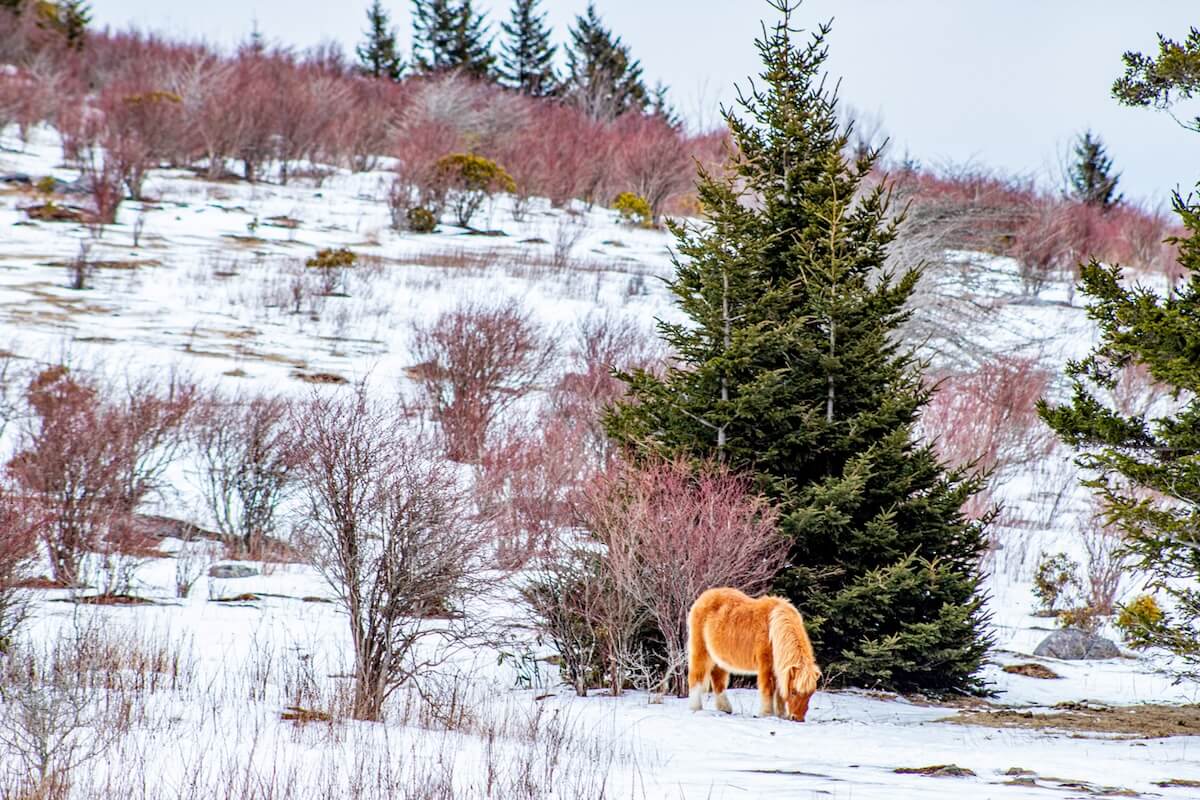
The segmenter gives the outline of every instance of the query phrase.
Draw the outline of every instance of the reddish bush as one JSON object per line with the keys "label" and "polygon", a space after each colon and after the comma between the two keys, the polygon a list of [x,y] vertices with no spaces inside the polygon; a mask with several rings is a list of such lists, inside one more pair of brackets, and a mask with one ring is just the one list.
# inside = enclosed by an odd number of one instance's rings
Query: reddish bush
{"label": "reddish bush", "polygon": [[35,561],[37,550],[37,528],[41,521],[34,506],[24,494],[5,481],[0,487],[0,655],[8,650],[14,633],[24,619],[26,610],[21,591],[29,577],[29,571]]}
{"label": "reddish bush", "polygon": [[192,400],[190,390],[181,388],[161,396],[147,383],[131,385],[127,399],[113,399],[102,383],[77,375],[62,365],[40,371],[29,384],[26,397],[34,416],[24,422],[16,454],[8,465],[9,472],[36,503],[45,522],[41,529],[51,560],[52,577],[65,584],[76,584],[80,578],[80,560],[85,552],[120,550],[128,521],[138,502],[155,489],[181,444],[179,429]]}
{"label": "reddish bush", "polygon": [[95,385],[70,373],[65,367],[53,367],[39,373],[28,386],[27,400],[35,416],[23,426],[17,453],[7,466],[12,477],[37,503],[46,520],[41,532],[48,551],[54,580],[72,586],[80,578],[80,558],[86,550],[95,550],[120,506],[120,475],[127,460],[114,416],[102,406],[100,391]]}
{"label": "reddish bush", "polygon": [[579,439],[577,430],[562,419],[546,419],[539,430],[512,431],[503,442],[483,452],[476,473],[476,494],[481,515],[495,542],[497,563],[504,569],[521,569],[533,558],[547,556],[560,532],[577,522],[579,494],[592,466]]}
{"label": "reddish bush", "polygon": [[586,525],[606,547],[606,562],[618,591],[630,594],[645,607],[665,641],[667,660],[663,686],[683,696],[687,651],[687,614],[696,597],[707,588],[732,586],[753,594],[768,588],[787,557],[786,541],[776,531],[777,514],[765,499],[754,493],[749,480],[718,464],[706,463],[697,467],[683,461],[650,463],[637,467],[618,465],[590,486],[584,516]]}
{"label": "reddish bush", "polygon": [[682,147],[680,134],[659,116],[625,115],[615,122],[616,153],[618,182],[622,191],[632,191],[649,202],[655,222],[661,215],[666,201],[672,196],[688,190],[695,181],[695,165],[687,148]]}
{"label": "reddish bush", "polygon": [[419,323],[414,326],[413,350],[418,362],[413,372],[423,396],[441,426],[446,440],[448,457],[455,461],[475,462],[485,446],[489,428],[502,412],[530,391],[538,381],[545,379],[555,352],[554,345],[514,301],[502,306],[493,307],[465,304],[442,314],[429,327]]}
{"label": "reddish bush", "polygon": [[599,468],[606,464],[611,454],[611,446],[602,421],[604,410],[625,395],[627,385],[614,374],[614,370],[626,371],[636,368],[652,368],[658,363],[657,341],[648,336],[642,328],[630,320],[605,314],[586,317],[578,326],[575,344],[576,367],[563,374],[550,392],[550,408],[557,418],[575,427],[577,440],[593,466]]}
{"label": "reddish bush", "polygon": [[975,465],[984,470],[1000,469],[1048,454],[1054,445],[1054,437],[1037,415],[1036,403],[1046,392],[1052,373],[1039,365],[1036,359],[1016,356],[1002,356],[971,373],[948,376],[942,379],[922,415],[921,428],[925,437],[934,443],[940,457],[953,466],[960,467]]}

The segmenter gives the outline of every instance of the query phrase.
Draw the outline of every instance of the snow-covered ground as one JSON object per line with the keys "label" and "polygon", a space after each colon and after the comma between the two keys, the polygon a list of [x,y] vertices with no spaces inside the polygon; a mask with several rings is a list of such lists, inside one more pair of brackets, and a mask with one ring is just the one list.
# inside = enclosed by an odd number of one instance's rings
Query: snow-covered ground
{"label": "snow-covered ground", "polygon": [[[442,691],[470,696],[469,721],[434,725],[396,699],[389,723],[320,722],[299,726],[279,718],[287,704],[319,707],[347,686],[348,631],[319,576],[298,566],[270,566],[260,577],[200,581],[186,600],[174,598],[174,560],[151,560],[138,571],[139,593],[158,604],[134,607],[80,607],[53,591],[40,594],[26,636],[41,645],[85,635],[108,637],[131,651],[169,649],[183,664],[177,685],[152,690],[114,758],[81,766],[81,778],[134,797],[275,796],[347,796],[370,797],[572,797],[1021,798],[1089,796],[1117,786],[1145,795],[1200,796],[1200,788],[1159,788],[1154,782],[1200,779],[1200,743],[1190,737],[1148,739],[952,724],[958,708],[859,692],[819,693],[803,725],[753,717],[755,691],[732,690],[735,715],[688,711],[683,700],[652,701],[645,693],[577,698],[556,683],[552,668],[519,658],[545,654],[523,623],[506,579],[477,608],[513,631],[511,652],[480,648],[454,657],[468,684]],[[471,235],[451,227],[427,236],[397,233],[388,226],[385,173],[335,174],[318,186],[303,180],[288,186],[206,182],[187,172],[158,171],[146,184],[153,203],[124,203],[118,222],[95,240],[83,226],[28,221],[21,209],[37,198],[0,183],[0,346],[28,359],[61,358],[134,370],[177,368],[226,386],[306,392],[304,377],[323,372],[395,392],[405,382],[411,324],[465,299],[490,302],[512,297],[566,342],[578,321],[594,313],[615,314],[645,327],[677,316],[661,280],[671,272],[669,236],[619,225],[613,212],[599,208],[572,216],[536,204],[522,223],[500,199],[479,226],[503,231],[503,236]],[[1196,686],[1173,685],[1161,662],[1146,656],[1074,663],[1040,660],[1063,677],[1047,681],[1001,671],[1004,664],[1023,663],[1053,623],[1034,616],[1030,577],[1042,550],[1079,552],[1072,531],[1086,507],[1061,454],[1003,474],[993,492],[1012,509],[989,564],[988,594],[997,650],[984,675],[998,692],[992,702],[1040,711],[1067,700],[1121,705],[1198,702]],[[1034,300],[1022,297],[1014,263],[992,258],[978,267],[988,277],[971,336],[997,352],[1032,352],[1054,367],[1091,346],[1093,332],[1066,284],[1051,285]],[[39,129],[27,146],[10,131],[0,137],[0,172],[71,179],[52,133]],[[343,296],[320,297],[304,288],[303,260],[326,247],[350,247],[364,260],[346,275]],[[101,267],[84,292],[67,289],[67,264],[84,246]],[[895,773],[896,769],[955,763],[975,776],[936,777]],[[164,510],[193,514],[185,487]],[[217,602],[249,592],[256,601]],[[356,779],[376,788],[352,794]],[[299,285],[300,314],[291,299]]]}

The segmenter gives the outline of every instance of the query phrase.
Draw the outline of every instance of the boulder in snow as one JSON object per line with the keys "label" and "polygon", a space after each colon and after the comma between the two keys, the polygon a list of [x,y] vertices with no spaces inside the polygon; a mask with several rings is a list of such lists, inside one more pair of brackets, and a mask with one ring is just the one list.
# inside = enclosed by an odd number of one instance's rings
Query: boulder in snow
{"label": "boulder in snow", "polygon": [[1054,658],[1065,660],[1085,660],[1115,658],[1121,656],[1118,647],[1110,640],[1078,629],[1068,628],[1053,632],[1038,645],[1034,652],[1034,656]]}
{"label": "boulder in snow", "polygon": [[260,574],[258,570],[253,567],[243,564],[236,563],[232,564],[216,564],[210,567],[208,573],[209,577],[220,579],[232,579],[252,577]]}

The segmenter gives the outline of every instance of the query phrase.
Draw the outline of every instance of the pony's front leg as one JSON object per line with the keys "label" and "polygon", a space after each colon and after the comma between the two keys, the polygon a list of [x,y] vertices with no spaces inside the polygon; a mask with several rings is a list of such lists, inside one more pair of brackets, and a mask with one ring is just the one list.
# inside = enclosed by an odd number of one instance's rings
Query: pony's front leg
{"label": "pony's front leg", "polygon": [[773,714],[776,691],[773,669],[770,665],[758,668],[758,686],[761,701],[760,716],[766,717]]}
{"label": "pony's front leg", "polygon": [[784,698],[777,692],[772,695],[773,697],[774,715],[781,718],[786,717],[786,706]]}

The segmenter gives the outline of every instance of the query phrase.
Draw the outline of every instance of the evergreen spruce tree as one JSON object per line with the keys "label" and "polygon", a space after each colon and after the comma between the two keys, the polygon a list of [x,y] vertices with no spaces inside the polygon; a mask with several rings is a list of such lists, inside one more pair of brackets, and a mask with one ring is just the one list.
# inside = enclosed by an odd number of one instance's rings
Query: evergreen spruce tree
{"label": "evergreen spruce tree", "polygon": [[[1127,554],[1173,602],[1162,619],[1139,619],[1133,632],[1140,643],[1168,648],[1183,657],[1183,674],[1200,679],[1200,519],[1200,312],[1200,202],[1175,192],[1172,205],[1187,234],[1170,240],[1178,245],[1178,262],[1187,277],[1183,287],[1164,296],[1149,288],[1123,281],[1120,267],[1092,262],[1081,269],[1081,289],[1089,299],[1088,314],[1098,325],[1101,341],[1085,359],[1068,362],[1066,371],[1074,386],[1071,401],[1062,405],[1040,404],[1041,416],[1060,437],[1079,452],[1078,462],[1094,476],[1085,482],[1099,496],[1107,521],[1121,532]],[[1161,53],[1157,60],[1135,53],[1125,53],[1126,75],[1114,84],[1113,95],[1125,105],[1165,108],[1200,91],[1200,32],[1193,28],[1183,46],[1159,35]],[[1123,414],[1106,398],[1122,368],[1139,364],[1170,395],[1171,408],[1159,407],[1156,416]],[[1186,126],[1200,132],[1199,118]]]}
{"label": "evergreen spruce tree", "polygon": [[1102,141],[1089,130],[1077,139],[1074,149],[1074,161],[1069,170],[1070,193],[1075,198],[1084,203],[1106,210],[1116,206],[1121,202],[1123,196],[1115,192],[1120,175],[1112,173],[1112,159],[1107,154]]}
{"label": "evergreen spruce tree", "polygon": [[382,78],[395,81],[400,79],[403,69],[403,62],[398,53],[395,32],[391,26],[389,16],[382,6],[381,0],[374,0],[367,11],[368,25],[366,39],[356,50],[362,73],[377,78]]}
{"label": "evergreen spruce tree", "polygon": [[[1183,289],[1166,298],[1143,286],[1127,286],[1118,267],[1092,262],[1081,269],[1081,289],[1089,299],[1088,314],[1099,326],[1101,341],[1085,359],[1069,362],[1066,370],[1073,383],[1073,398],[1063,405],[1039,404],[1042,417],[1064,442],[1078,450],[1078,462],[1095,476],[1084,483],[1098,493],[1107,522],[1119,530],[1135,567],[1151,575],[1175,604],[1168,614],[1160,620],[1145,620],[1135,636],[1141,643],[1166,647],[1183,656],[1188,675],[1200,678],[1200,592],[1195,588],[1200,577],[1200,401],[1200,225],[1200,207],[1175,194],[1174,207],[1189,235],[1179,239],[1179,262],[1189,277]],[[1123,414],[1104,401],[1124,366],[1143,365],[1154,380],[1172,393],[1177,408],[1156,417]]]}
{"label": "evergreen spruce tree", "polygon": [[611,119],[629,111],[643,111],[652,100],[643,82],[641,63],[631,57],[628,47],[608,29],[604,27],[593,2],[589,2],[586,13],[576,18],[575,26],[570,29],[571,44],[568,50],[568,73],[566,81],[566,91],[569,98],[595,119]]}
{"label": "evergreen spruce tree", "polygon": [[413,14],[414,26],[414,60],[418,69],[426,73],[460,71],[473,77],[490,78],[495,58],[491,51],[491,41],[487,38],[488,27],[482,14],[473,9],[471,0],[414,0]]}
{"label": "evergreen spruce tree", "polygon": [[539,0],[515,0],[510,21],[500,25],[505,38],[501,50],[498,74],[503,83],[533,97],[544,97],[554,94],[558,86],[553,63],[556,47],[550,42],[550,32],[545,23],[545,15],[537,12]]}
{"label": "evergreen spruce tree", "polygon": [[660,333],[680,360],[662,376],[639,370],[625,375],[631,398],[608,411],[606,427],[634,458],[646,452],[718,459],[752,474],[781,511],[781,528],[792,542],[790,563],[776,585],[805,615],[825,674],[837,683],[942,693],[982,689],[975,675],[987,649],[978,565],[984,547],[983,524],[965,519],[961,507],[980,487],[980,477],[945,469],[929,446],[916,442],[913,425],[928,396],[914,354],[896,341],[919,271],[914,268],[895,276],[882,267],[897,228],[889,220],[887,189],[863,185],[877,155],[846,162],[847,132],[838,127],[834,98],[821,78],[828,27],[823,27],[803,46],[794,43],[793,0],[769,0],[784,18],[757,42],[764,66],[760,83],[726,117],[735,144],[729,175],[700,174],[698,190],[706,220],[702,227],[672,225],[680,254],[671,288],[688,324],[659,323]]}
{"label": "evergreen spruce tree", "polygon": [[1121,104],[1136,107],[1152,107],[1166,111],[1183,127],[1200,133],[1200,116],[1184,121],[1175,116],[1171,110],[1177,103],[1200,96],[1200,29],[1193,27],[1183,42],[1177,42],[1159,34],[1159,52],[1156,58],[1132,51],[1124,53],[1125,74],[1114,82],[1112,93]]}

